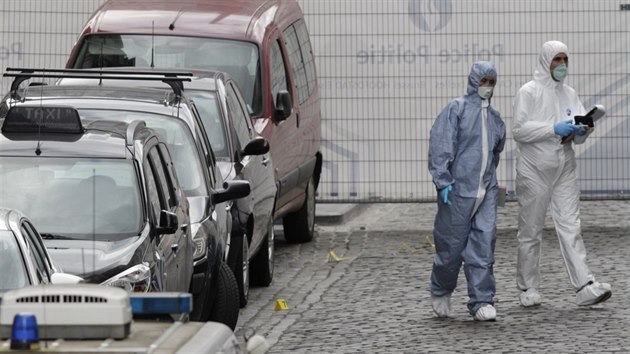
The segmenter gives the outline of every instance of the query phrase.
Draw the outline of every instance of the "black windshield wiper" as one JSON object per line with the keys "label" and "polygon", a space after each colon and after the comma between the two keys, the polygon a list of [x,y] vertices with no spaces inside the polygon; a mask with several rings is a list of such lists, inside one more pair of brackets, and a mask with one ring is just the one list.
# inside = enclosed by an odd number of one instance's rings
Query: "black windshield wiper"
{"label": "black windshield wiper", "polygon": [[51,240],[49,239],[62,240],[68,240],[72,239],[72,238],[65,236],[56,234],[46,233],[42,233],[39,235],[43,238],[41,239],[46,239]]}

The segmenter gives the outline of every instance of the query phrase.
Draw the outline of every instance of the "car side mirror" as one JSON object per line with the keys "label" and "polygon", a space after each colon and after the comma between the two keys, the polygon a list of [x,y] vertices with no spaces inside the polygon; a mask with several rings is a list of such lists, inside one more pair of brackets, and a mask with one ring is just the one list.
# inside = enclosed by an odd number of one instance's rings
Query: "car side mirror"
{"label": "car side mirror", "polygon": [[239,199],[248,196],[250,193],[251,189],[250,185],[248,181],[238,180],[233,180],[235,181],[225,182],[223,186],[224,189],[216,191],[211,195],[213,204],[217,204],[225,202],[231,200]]}
{"label": "car side mirror", "polygon": [[172,212],[165,210],[161,210],[159,219],[159,223],[155,231],[159,234],[172,234],[176,232],[178,227],[178,219],[176,214]]}
{"label": "car side mirror", "polygon": [[278,122],[286,120],[291,114],[292,110],[292,100],[290,95],[287,90],[282,90],[278,92],[276,97],[276,101],[274,109],[274,119]]}
{"label": "car side mirror", "polygon": [[258,136],[248,142],[247,144],[241,152],[243,156],[254,155],[261,155],[265,154],[269,151],[270,147],[268,142],[264,137]]}

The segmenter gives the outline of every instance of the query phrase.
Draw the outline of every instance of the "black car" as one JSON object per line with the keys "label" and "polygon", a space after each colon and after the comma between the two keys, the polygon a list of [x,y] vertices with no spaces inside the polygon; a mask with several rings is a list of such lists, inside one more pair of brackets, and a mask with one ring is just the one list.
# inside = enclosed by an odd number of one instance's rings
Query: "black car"
{"label": "black car", "polygon": [[[267,286],[272,282],[274,267],[274,240],[273,211],[277,191],[274,173],[274,167],[270,157],[268,142],[256,132],[248,111],[248,107],[239,90],[235,81],[227,74],[220,72],[193,70],[184,72],[168,71],[140,71],[136,68],[113,68],[103,72],[105,76],[96,79],[61,79],[57,84],[66,87],[79,84],[98,84],[104,87],[165,87],[157,80],[121,80],[125,77],[135,76],[159,78],[162,76],[188,78],[181,81],[181,100],[186,112],[180,111],[180,115],[192,116],[187,121],[192,131],[199,131],[194,137],[199,145],[211,147],[222,175],[228,181],[248,181],[251,187],[251,194],[247,197],[236,200],[232,209],[233,221],[228,260],[239,285],[239,296],[241,308],[247,304],[250,280],[252,284]],[[67,70],[73,74],[96,75],[94,71]],[[175,130],[163,131],[169,141]],[[120,79],[108,79],[109,75],[121,75]],[[152,109],[156,112],[165,108],[155,105]],[[168,145],[173,152],[177,147]],[[188,110],[195,111],[188,115]]]}
{"label": "black car", "polygon": [[80,276],[89,282],[121,287],[131,292],[162,291],[187,291],[192,277],[192,256],[194,247],[189,228],[188,205],[176,178],[168,149],[163,141],[141,121],[126,123],[103,121],[84,125],[73,107],[42,105],[22,105],[10,107],[4,118],[0,138],[0,183],[3,191],[0,203],[8,207],[18,209],[27,214],[38,228],[50,255],[66,272]]}
{"label": "black car", "polygon": [[246,103],[235,81],[227,73],[195,70],[190,82],[184,82],[185,92],[195,103],[200,113],[203,124],[224,176],[229,180],[244,180],[249,181],[252,191],[248,198],[239,199],[236,203],[239,225],[249,243],[244,242],[242,251],[238,252],[239,237],[235,237],[232,266],[241,286],[242,306],[247,302],[247,287],[250,269],[251,271],[251,284],[267,286],[272,282],[274,267],[274,230],[273,213],[277,190],[274,173],[274,168],[269,152],[269,144],[255,129]]}
{"label": "black car", "polygon": [[194,296],[193,320],[212,320],[222,322],[233,328],[237,322],[239,305],[238,286],[232,272],[226,264],[232,226],[232,219],[230,215],[231,199],[241,198],[249,194],[249,185],[245,182],[225,182],[219,170],[212,150],[205,138],[205,132],[199,127],[197,114],[191,102],[181,95],[181,80],[169,79],[159,75],[157,79],[166,81],[171,87],[164,89],[142,89],[117,86],[97,86],[90,82],[73,82],[68,79],[77,75],[62,71],[53,76],[63,78],[64,86],[37,87],[38,94],[33,94],[32,87],[22,101],[38,100],[61,105],[70,105],[77,108],[83,121],[113,120],[128,122],[140,119],[162,136],[173,157],[174,169],[190,205],[191,231],[195,243],[194,264],[194,275],[190,290]]}

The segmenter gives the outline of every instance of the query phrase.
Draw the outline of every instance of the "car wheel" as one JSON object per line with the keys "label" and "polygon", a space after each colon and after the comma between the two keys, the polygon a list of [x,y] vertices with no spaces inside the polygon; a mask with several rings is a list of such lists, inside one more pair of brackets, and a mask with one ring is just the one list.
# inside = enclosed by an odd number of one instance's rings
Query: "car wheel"
{"label": "car wheel", "polygon": [[199,278],[203,277],[204,281],[199,283],[193,289],[192,283],[189,291],[193,296],[193,309],[190,315],[190,320],[195,321],[206,321],[209,315],[212,303],[211,292],[212,273],[209,269],[205,274],[194,274],[192,278]]}
{"label": "car wheel", "polygon": [[270,218],[268,225],[267,237],[265,239],[263,246],[252,260],[251,264],[251,281],[253,285],[265,286],[269,286],[273,278],[275,257],[275,237],[273,221]]}
{"label": "car wheel", "polygon": [[313,178],[312,176],[307,184],[306,193],[306,198],[301,208],[295,212],[286,215],[283,219],[284,235],[287,242],[296,243],[301,243],[310,242],[312,239],[314,234],[315,216],[315,210],[316,206],[315,199],[315,190]]}
{"label": "car wheel", "polygon": [[226,263],[222,262],[220,265],[217,279],[215,285],[215,292],[214,301],[212,305],[212,309],[208,320],[223,323],[233,330],[235,329],[237,323],[239,312],[238,285],[235,277],[232,271]]}
{"label": "car wheel", "polygon": [[235,233],[233,228],[232,237],[232,244],[231,249],[234,250],[230,252],[228,262],[235,276],[238,286],[239,292],[240,308],[246,307],[248,300],[250,276],[249,255],[249,246],[247,236],[242,231]]}

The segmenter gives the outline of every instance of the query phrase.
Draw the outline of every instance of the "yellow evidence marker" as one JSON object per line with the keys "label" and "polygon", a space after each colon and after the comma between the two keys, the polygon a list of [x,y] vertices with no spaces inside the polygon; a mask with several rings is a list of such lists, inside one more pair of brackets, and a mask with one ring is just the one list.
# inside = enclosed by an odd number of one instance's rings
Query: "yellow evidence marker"
{"label": "yellow evidence marker", "polygon": [[284,310],[288,310],[288,306],[285,300],[283,299],[278,299],[277,301],[276,299],[274,310],[277,311]]}

